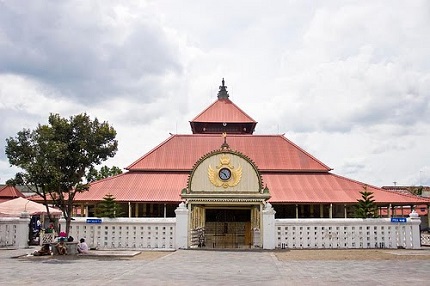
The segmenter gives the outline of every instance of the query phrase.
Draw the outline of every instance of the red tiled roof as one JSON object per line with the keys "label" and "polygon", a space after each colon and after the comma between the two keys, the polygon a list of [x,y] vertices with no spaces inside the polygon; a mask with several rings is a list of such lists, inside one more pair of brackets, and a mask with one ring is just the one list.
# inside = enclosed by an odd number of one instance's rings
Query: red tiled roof
{"label": "red tiled roof", "polygon": [[180,196],[181,190],[187,186],[187,181],[189,173],[153,173],[127,172],[127,173],[97,181],[91,184],[90,191],[76,194],[75,201],[101,201],[105,195],[110,194],[118,201],[126,201],[163,202],[178,202],[181,200]]}
{"label": "red tiled roof", "polygon": [[[271,196],[270,203],[336,203],[355,204],[361,196],[360,192],[365,184],[330,173],[262,173],[264,184],[268,186]],[[187,186],[188,172],[131,172],[94,182],[91,186],[89,192],[80,193],[76,195],[76,201],[101,201],[106,194],[112,194],[117,201],[146,202],[180,202],[180,191]],[[367,190],[373,193],[375,201],[379,204],[396,204],[400,205],[419,204],[430,204],[429,199],[408,195],[395,193],[372,186],[367,186]]]}
{"label": "red tiled roof", "polygon": [[[236,150],[250,157],[256,164],[262,174],[263,182],[269,189],[271,196],[270,203],[356,203],[361,197],[360,192],[365,184],[330,173],[330,168],[281,135],[228,135],[227,142],[232,150]],[[204,155],[219,148],[224,139],[218,135],[213,135],[193,134],[195,135],[173,135],[128,167],[129,172],[93,183],[89,191],[76,196],[76,201],[101,201],[106,194],[111,194],[119,201],[174,202],[180,202],[180,191],[187,186],[187,179],[194,164]],[[381,204],[388,203],[403,204],[430,203],[430,200],[408,195],[395,193],[368,185],[367,190],[373,192],[375,201]]]}
{"label": "red tiled roof", "polygon": [[3,200],[7,200],[16,198],[21,197],[25,197],[17,188],[13,186],[6,185],[2,187],[0,187],[0,199]]}
{"label": "red tiled roof", "polygon": [[[238,151],[250,157],[256,164],[261,171],[328,172],[330,168],[281,135],[227,135],[227,142],[232,150]],[[140,170],[163,171],[169,170],[182,171],[190,171],[195,162],[204,155],[214,150],[219,149],[224,139],[219,135],[213,135],[195,134],[193,135],[175,135],[169,138],[151,151],[126,168],[132,171]]]}
{"label": "red tiled roof", "polygon": [[216,122],[221,123],[225,122],[232,123],[257,123],[253,119],[232,102],[231,100],[222,98],[217,100],[202,112],[194,118],[191,122]]}
{"label": "red tiled roof", "polygon": [[430,187],[428,186],[383,186],[382,189],[388,190],[394,192],[404,193],[411,194],[416,194],[420,192],[421,190],[421,193],[428,192],[430,191]]}
{"label": "red tiled roof", "polygon": [[[411,208],[408,206],[407,206],[400,208],[398,207],[390,211],[392,212],[394,216],[405,216],[403,217],[409,216],[410,212],[411,214]],[[428,214],[427,209],[427,205],[418,205],[414,207],[415,212],[418,213],[419,216],[425,216]],[[382,216],[387,216],[388,214],[388,209],[386,206],[385,208],[381,208],[379,211],[379,215]]]}
{"label": "red tiled roof", "polygon": [[[356,203],[357,199],[361,199],[361,192],[366,184],[330,173],[326,173],[302,174],[298,173],[296,174],[263,174],[263,181],[267,186],[271,195],[270,202],[277,203]],[[429,199],[417,197],[412,195],[408,195],[390,192],[376,187],[367,185],[367,191],[373,192],[374,199],[377,204],[405,204],[430,203]]]}

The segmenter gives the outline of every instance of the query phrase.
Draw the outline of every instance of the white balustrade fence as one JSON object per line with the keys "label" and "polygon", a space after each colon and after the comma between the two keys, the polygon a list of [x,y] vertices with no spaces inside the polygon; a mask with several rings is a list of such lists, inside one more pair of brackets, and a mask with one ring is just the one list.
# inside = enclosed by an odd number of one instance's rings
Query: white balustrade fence
{"label": "white balustrade fence", "polygon": [[380,218],[378,219],[276,219],[275,222],[277,248],[306,249],[343,248],[347,249],[358,248],[403,248],[412,249],[420,247],[420,232],[419,230],[420,218],[407,218],[406,222],[393,223],[389,218]]}
{"label": "white balustrade fence", "polygon": [[424,246],[430,246],[430,233],[421,233],[421,245]]}
{"label": "white balustrade fence", "polygon": [[[69,233],[76,241],[81,238],[85,239],[90,248],[105,249],[176,249],[175,241],[176,219],[171,218],[88,218],[76,218],[72,221]],[[61,229],[65,230],[65,219],[60,220]]]}
{"label": "white balustrade fence", "polygon": [[28,246],[29,230],[29,225],[30,219],[24,216],[20,218],[8,217],[4,217],[0,218],[0,247],[24,248]]}
{"label": "white balustrade fence", "polygon": [[[415,249],[421,247],[419,226],[420,220],[416,213],[409,218],[396,222],[386,218],[378,219],[274,219],[274,213],[270,213],[270,205],[263,218],[263,249],[284,248],[298,249],[305,248],[317,249],[328,248],[400,248]],[[84,237],[91,248],[104,249],[172,249],[187,248],[188,235],[188,210],[182,203],[176,211],[177,218],[95,218],[77,217],[72,221],[69,235],[77,240]],[[0,217],[0,247],[24,248],[28,246],[29,232],[29,216],[18,218]],[[60,219],[60,229],[65,230],[65,219]],[[423,245],[428,241],[424,238]]]}

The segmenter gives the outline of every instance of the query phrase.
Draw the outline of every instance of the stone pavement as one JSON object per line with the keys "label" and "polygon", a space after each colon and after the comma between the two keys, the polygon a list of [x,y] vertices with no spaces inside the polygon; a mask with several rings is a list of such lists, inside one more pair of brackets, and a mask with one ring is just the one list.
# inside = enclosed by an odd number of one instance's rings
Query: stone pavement
{"label": "stone pavement", "polygon": [[173,252],[166,252],[151,259],[137,259],[127,252],[105,255],[62,257],[58,256],[44,257],[21,257],[27,253],[31,253],[35,249],[8,250],[0,249],[0,285],[146,285],[347,285],[403,285],[407,284],[428,285],[430,278],[430,259],[418,260],[348,260],[344,261],[324,260],[308,260],[304,261],[284,260],[278,260],[275,252],[267,251],[221,251],[181,250]]}

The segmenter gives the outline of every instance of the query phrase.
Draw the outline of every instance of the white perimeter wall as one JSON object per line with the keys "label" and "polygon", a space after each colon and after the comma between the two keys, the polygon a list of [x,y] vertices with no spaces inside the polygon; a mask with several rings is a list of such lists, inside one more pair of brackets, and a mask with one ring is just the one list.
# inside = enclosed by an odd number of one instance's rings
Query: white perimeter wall
{"label": "white perimeter wall", "polygon": [[[381,219],[274,219],[274,214],[268,214],[263,220],[264,239],[263,243],[264,249],[285,248],[295,249],[308,248],[320,249],[325,248],[399,248],[416,249],[421,247],[419,226],[421,218],[415,217],[409,217],[405,223],[394,223],[389,219],[385,218]],[[102,218],[100,223],[90,223],[89,220],[101,220],[97,218],[76,218],[72,221],[70,235],[74,237],[76,241],[84,237],[90,247],[101,249],[171,249],[186,248],[189,234],[187,230],[188,218],[186,207],[181,205],[177,211],[177,218]],[[0,220],[0,247],[24,248],[28,246],[29,218],[2,218]],[[60,220],[61,229],[65,230],[65,220]]]}
{"label": "white perimeter wall", "polygon": [[0,247],[24,248],[28,246],[29,232],[29,226],[30,218],[25,216],[21,218],[4,217],[0,217]]}
{"label": "white perimeter wall", "polygon": [[[80,238],[84,238],[90,248],[105,249],[176,249],[175,238],[176,218],[100,218],[88,218],[76,218],[72,221],[69,236],[72,236],[77,242]],[[60,220],[61,230],[65,230],[65,219]],[[101,219],[102,223],[88,223],[88,221]]]}
{"label": "white perimeter wall", "polygon": [[403,223],[394,223],[388,218],[381,218],[379,219],[276,219],[275,226],[276,231],[275,235],[276,245],[277,248],[303,249],[308,248],[320,249],[329,248],[400,248],[415,249],[421,247],[419,230],[420,218],[407,218],[407,222]]}

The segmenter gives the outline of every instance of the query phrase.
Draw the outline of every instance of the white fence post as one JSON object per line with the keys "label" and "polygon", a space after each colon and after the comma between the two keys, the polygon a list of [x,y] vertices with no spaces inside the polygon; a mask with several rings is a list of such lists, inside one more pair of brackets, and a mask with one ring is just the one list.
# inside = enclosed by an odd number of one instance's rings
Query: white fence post
{"label": "white fence post", "polygon": [[188,246],[188,219],[189,211],[186,207],[185,203],[181,202],[175,211],[176,217],[176,249],[186,249]]}
{"label": "white fence post", "polygon": [[421,219],[414,209],[409,215],[412,226],[412,247],[413,249],[417,249],[421,247],[421,236],[420,229]]}
{"label": "white fence post", "polygon": [[275,211],[271,205],[270,203],[266,203],[264,210],[262,212],[263,220],[262,218],[263,230],[263,249],[275,249],[276,245],[276,240],[275,219]]}
{"label": "white fence post", "polygon": [[28,213],[22,213],[20,217],[4,217],[0,218],[0,247],[24,248],[28,247],[29,233],[29,227],[30,217]]}
{"label": "white fence post", "polygon": [[28,247],[29,235],[29,229],[30,217],[29,213],[25,212],[23,212],[20,217],[19,220],[17,227],[16,235],[16,246],[19,248],[24,248]]}

